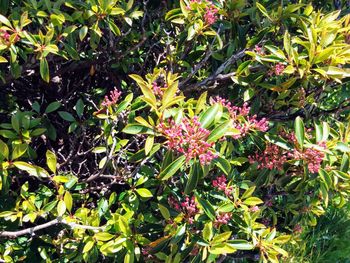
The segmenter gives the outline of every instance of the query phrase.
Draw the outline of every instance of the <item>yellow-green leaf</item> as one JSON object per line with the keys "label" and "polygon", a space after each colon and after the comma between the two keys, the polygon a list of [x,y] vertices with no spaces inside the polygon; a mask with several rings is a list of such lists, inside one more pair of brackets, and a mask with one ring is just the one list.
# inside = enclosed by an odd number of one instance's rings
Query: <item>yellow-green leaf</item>
{"label": "yellow-green leaf", "polygon": [[48,149],[46,153],[47,165],[51,171],[55,174],[56,172],[57,160],[56,155],[51,151],[49,150]]}
{"label": "yellow-green leaf", "polygon": [[148,136],[145,143],[145,154],[148,155],[152,148],[154,144],[154,136]]}
{"label": "yellow-green leaf", "polygon": [[111,234],[106,232],[98,232],[100,233],[96,233],[94,236],[94,238],[98,240],[99,241],[108,241],[110,240],[115,236]]}
{"label": "yellow-green leaf", "polygon": [[62,200],[60,200],[57,206],[57,210],[58,216],[60,216],[64,215],[64,214],[66,211],[66,205],[64,201]]}
{"label": "yellow-green leaf", "polygon": [[67,190],[64,196],[64,200],[66,207],[69,212],[71,212],[73,204],[73,199],[71,195]]}

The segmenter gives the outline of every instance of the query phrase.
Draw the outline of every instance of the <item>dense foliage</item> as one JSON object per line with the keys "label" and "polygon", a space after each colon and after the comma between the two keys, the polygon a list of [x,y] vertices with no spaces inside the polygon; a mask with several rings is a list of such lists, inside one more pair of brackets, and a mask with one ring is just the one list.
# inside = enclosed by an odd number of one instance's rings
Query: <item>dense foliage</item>
{"label": "dense foliage", "polygon": [[[40,1],[34,0],[3,0],[0,4],[0,179],[0,262],[193,262],[229,262],[239,259],[249,262],[313,262],[330,260],[325,255],[344,261],[350,253],[340,234],[349,232],[349,216],[339,210],[349,202],[350,186],[350,87],[347,83],[350,76],[350,18],[348,1],[186,0],[173,1],[77,0]],[[335,223],[341,226],[328,231],[335,241],[325,246],[320,233],[328,232],[327,225]],[[313,243],[320,254],[313,254]],[[326,255],[327,249],[335,251]]]}

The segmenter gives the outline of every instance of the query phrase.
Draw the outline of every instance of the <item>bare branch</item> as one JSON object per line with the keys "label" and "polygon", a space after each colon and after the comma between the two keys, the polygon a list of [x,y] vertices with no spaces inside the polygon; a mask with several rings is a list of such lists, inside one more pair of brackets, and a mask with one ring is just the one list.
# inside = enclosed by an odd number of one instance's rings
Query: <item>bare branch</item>
{"label": "bare branch", "polygon": [[75,223],[71,222],[67,222],[61,218],[57,218],[55,219],[50,221],[46,223],[29,228],[21,230],[15,231],[4,231],[0,232],[0,237],[13,238],[14,238],[25,235],[32,235],[36,232],[40,230],[48,228],[55,225],[60,224],[65,225],[73,229],[83,229],[96,231],[100,231],[104,229],[104,227],[96,227],[84,225],[82,225]]}

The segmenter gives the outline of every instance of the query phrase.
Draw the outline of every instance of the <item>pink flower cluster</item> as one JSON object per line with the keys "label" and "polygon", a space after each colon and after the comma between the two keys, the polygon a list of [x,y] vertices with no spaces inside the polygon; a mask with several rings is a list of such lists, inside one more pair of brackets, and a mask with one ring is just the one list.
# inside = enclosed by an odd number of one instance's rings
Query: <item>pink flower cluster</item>
{"label": "pink flower cluster", "polygon": [[263,56],[261,55],[265,55],[264,51],[263,51],[262,47],[261,47],[257,45],[256,44],[254,49],[257,54]]}
{"label": "pink flower cluster", "polygon": [[111,90],[109,97],[106,95],[104,99],[101,104],[104,107],[108,107],[117,103],[118,100],[121,95],[121,92],[116,89],[112,91]]}
{"label": "pink flower cluster", "polygon": [[303,231],[303,229],[300,224],[296,224],[293,229],[293,233],[297,234],[301,234]]}
{"label": "pink flower cluster", "polygon": [[191,4],[197,3],[198,4],[205,4],[205,11],[204,18],[205,24],[207,24],[209,26],[213,24],[217,21],[218,17],[217,18],[218,9],[216,6],[209,1],[205,0],[190,0],[190,5],[186,6],[188,10],[192,10]]}
{"label": "pink flower cluster", "polygon": [[181,207],[177,200],[176,201],[175,197],[171,196],[168,197],[168,202],[170,206],[174,208],[175,210],[180,211],[181,209]]}
{"label": "pink flower cluster", "polygon": [[208,143],[206,140],[210,132],[209,130],[202,128],[197,116],[196,116],[191,119],[184,118],[180,124],[176,124],[172,119],[170,122],[168,127],[163,121],[158,126],[158,130],[166,136],[168,140],[166,143],[169,149],[173,149],[185,155],[186,157],[186,162],[188,162],[192,159],[199,158],[201,165],[208,164],[218,156],[212,152],[210,148],[214,145],[214,142]]}
{"label": "pink flower cluster", "polygon": [[251,212],[256,212],[260,210],[260,208],[259,207],[255,205],[255,206],[250,207],[249,210]]}
{"label": "pink flower cluster", "polygon": [[[317,173],[319,170],[325,154],[318,149],[312,147],[301,150],[296,148],[291,152],[289,152],[281,148],[274,144],[268,143],[265,148],[264,152],[249,156],[250,163],[258,162],[258,168],[261,169],[265,168],[271,170],[275,169],[280,171],[283,170],[283,164],[290,160],[302,160],[307,164],[308,168],[311,173]],[[297,145],[297,141],[294,133],[288,134],[284,132],[279,134],[295,145]],[[318,145],[325,149],[326,147],[325,143],[321,142]]]}
{"label": "pink flower cluster", "polygon": [[[0,29],[0,42],[3,42],[3,44],[8,45],[12,44],[10,42],[10,40],[11,34],[6,30]],[[12,40],[15,42],[19,41],[20,37],[19,38],[18,32],[15,31],[10,33],[15,33],[15,37]]]}
{"label": "pink flower cluster", "polygon": [[10,35],[6,30],[4,30],[0,29],[0,38],[6,41],[6,42],[9,41]]}
{"label": "pink flower cluster", "polygon": [[184,213],[185,217],[191,225],[194,221],[194,217],[199,211],[197,204],[195,200],[195,198],[193,195],[191,198],[187,196],[185,197],[185,201],[181,202],[181,205],[178,203],[176,199],[172,196],[171,195],[168,199],[168,202],[171,207],[178,211],[182,211]]}
{"label": "pink flower cluster", "polygon": [[[163,92],[164,93],[161,86],[158,85],[157,82],[153,82],[152,84],[153,92],[155,95],[160,97],[163,96]],[[165,86],[164,88],[166,88],[166,83]]]}
{"label": "pink flower cluster", "polygon": [[216,217],[216,218],[214,222],[214,227],[218,228],[219,226],[228,224],[228,223],[231,219],[232,217],[232,213],[219,213]]}
{"label": "pink flower cluster", "polygon": [[282,75],[285,68],[285,64],[284,66],[283,64],[279,62],[279,63],[276,64],[268,73],[269,76],[273,76],[274,75],[278,76]]}
{"label": "pink flower cluster", "polygon": [[207,12],[204,15],[204,19],[206,24],[210,26],[210,25],[214,24],[217,20],[217,15],[218,9],[212,4],[208,6],[207,6],[205,11]]}
{"label": "pink flower cluster", "polygon": [[265,148],[264,152],[259,154],[257,152],[255,155],[251,156],[248,157],[250,163],[254,163],[257,162],[258,164],[258,168],[261,169],[266,168],[270,170],[276,169],[277,170],[281,170],[283,169],[283,165],[287,160],[287,155],[285,151],[281,148],[274,144],[268,143]]}
{"label": "pink flower cluster", "polygon": [[227,177],[226,179],[225,175],[220,175],[222,176],[219,176],[215,179],[212,182],[213,187],[217,188],[219,190],[224,192],[226,196],[230,196],[232,194],[233,188],[232,186],[227,186]]}
{"label": "pink flower cluster", "polygon": [[[235,140],[245,136],[250,130],[256,130],[264,132],[268,130],[268,122],[266,118],[262,118],[261,120],[258,120],[256,115],[248,116],[249,112],[250,112],[250,108],[246,102],[240,107],[232,105],[229,101],[218,96],[211,98],[211,104],[219,103],[225,107],[228,111],[233,122],[234,120],[233,127],[241,132],[232,136]],[[246,122],[245,120],[241,117],[246,117]]]}
{"label": "pink flower cluster", "polygon": [[[312,173],[317,173],[319,170],[324,157],[325,157],[325,154],[321,151],[317,149],[313,148],[307,148],[302,151],[302,152],[296,149],[291,153],[287,154],[292,158],[298,160],[302,160],[306,163],[307,163],[309,171]],[[318,145],[322,146],[320,147],[326,148],[325,144],[322,143]]]}

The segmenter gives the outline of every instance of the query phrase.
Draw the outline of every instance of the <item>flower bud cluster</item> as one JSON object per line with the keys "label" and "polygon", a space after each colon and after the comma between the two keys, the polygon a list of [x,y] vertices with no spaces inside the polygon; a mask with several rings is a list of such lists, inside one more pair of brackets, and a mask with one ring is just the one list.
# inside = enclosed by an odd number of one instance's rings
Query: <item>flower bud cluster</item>
{"label": "flower bud cluster", "polygon": [[219,176],[215,179],[212,182],[213,187],[218,189],[219,190],[224,192],[226,196],[230,197],[233,191],[233,187],[227,185],[227,177],[226,179],[225,175],[220,175],[222,176]]}
{"label": "flower bud cluster", "polygon": [[212,152],[210,148],[214,145],[214,142],[209,143],[206,140],[210,132],[208,129],[202,128],[197,116],[196,116],[191,119],[183,118],[180,124],[176,124],[173,120],[170,121],[168,126],[162,121],[158,126],[158,130],[165,135],[166,138],[168,139],[166,143],[169,149],[173,149],[185,155],[186,157],[186,162],[187,162],[198,157],[202,165],[209,164],[214,158],[218,158],[216,154]]}
{"label": "flower bud cluster", "polygon": [[[314,147],[306,148],[302,150],[297,148],[290,152],[274,144],[268,143],[265,149],[262,153],[257,153],[248,157],[251,164],[252,163],[258,162],[258,169],[262,169],[265,168],[271,170],[275,169],[280,171],[283,170],[283,165],[289,160],[303,160],[307,164],[308,168],[311,173],[317,173],[320,168],[325,155],[321,150]],[[281,135],[295,145],[298,144],[296,139],[294,133],[289,134],[281,133]],[[326,150],[326,146],[324,142],[320,142],[318,145]]]}
{"label": "flower bud cluster", "polygon": [[282,148],[277,146],[277,145],[270,143],[268,143],[263,153],[257,153],[248,157],[250,163],[254,163],[257,162],[258,164],[258,169],[261,169],[266,168],[270,170],[271,170],[275,169],[280,171],[283,170],[283,166],[284,164],[287,160],[287,156],[286,152]]}
{"label": "flower bud cluster", "polygon": [[229,224],[227,223],[231,220],[232,216],[232,213],[219,213],[216,217],[216,218],[213,224],[214,226],[214,227],[218,228],[219,226]]}
{"label": "flower bud cluster", "polygon": [[106,95],[104,99],[101,104],[104,107],[108,107],[112,105],[116,104],[121,95],[121,92],[116,89],[112,91],[111,90],[109,97]]}
{"label": "flower bud cluster", "polygon": [[[299,149],[294,149],[293,153],[289,153],[289,156],[294,159],[299,160],[303,160],[306,164],[307,162],[308,170],[312,173],[316,173],[320,170],[321,164],[325,156],[325,154],[321,151],[317,149],[310,147],[312,148],[307,148],[302,151],[297,150]],[[324,148],[326,148],[325,144],[324,143],[320,143],[319,145]]]}
{"label": "flower bud cluster", "polygon": [[279,62],[280,63],[275,64],[274,66],[268,73],[269,76],[274,76],[272,75],[278,76],[282,75],[284,70],[285,70],[285,65]]}
{"label": "flower bud cluster", "polygon": [[184,213],[185,217],[191,225],[194,222],[194,218],[197,213],[198,215],[199,209],[197,206],[197,203],[194,196],[190,197],[186,196],[184,201],[179,204],[179,202],[172,196],[171,195],[168,199],[168,201],[169,205],[179,212],[181,211]]}
{"label": "flower bud cluster", "polygon": [[152,86],[154,95],[161,97],[162,97],[164,93],[162,89],[163,88],[167,88],[167,84],[164,85],[164,87],[161,87],[156,81],[152,83]]}
{"label": "flower bud cluster", "polygon": [[210,25],[214,24],[217,20],[218,19],[217,15],[218,9],[212,4],[210,4],[210,5],[206,7],[206,13],[204,15],[204,19],[206,24],[210,26]]}
{"label": "flower bud cluster", "polygon": [[210,26],[216,22],[218,18],[217,13],[218,13],[218,9],[211,1],[203,0],[190,0],[190,4],[187,7],[188,11],[189,10],[197,9],[194,7],[190,5],[195,4],[203,4],[205,7],[204,20],[206,25]]}
{"label": "flower bud cluster", "polygon": [[225,99],[218,96],[211,98],[211,104],[219,103],[228,110],[230,116],[233,121],[233,127],[241,132],[232,136],[235,140],[243,137],[251,130],[256,130],[264,132],[268,130],[268,122],[266,118],[262,118],[261,120],[258,120],[256,115],[248,116],[249,112],[250,112],[250,108],[246,102],[240,107],[232,105],[232,103]]}

